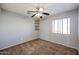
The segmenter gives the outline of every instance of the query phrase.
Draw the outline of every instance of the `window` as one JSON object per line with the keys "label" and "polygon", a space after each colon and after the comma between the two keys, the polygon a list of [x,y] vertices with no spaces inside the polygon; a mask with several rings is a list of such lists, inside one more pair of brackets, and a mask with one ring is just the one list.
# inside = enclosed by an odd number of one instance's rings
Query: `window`
{"label": "window", "polygon": [[55,33],[66,34],[70,34],[70,18],[62,18],[64,19],[60,19],[54,20],[52,22],[52,32]]}

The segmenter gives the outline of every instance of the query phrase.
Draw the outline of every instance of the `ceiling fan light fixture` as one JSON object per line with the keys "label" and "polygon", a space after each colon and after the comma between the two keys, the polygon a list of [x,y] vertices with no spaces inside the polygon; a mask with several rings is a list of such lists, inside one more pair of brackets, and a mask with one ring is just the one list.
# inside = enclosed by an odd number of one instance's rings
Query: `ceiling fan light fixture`
{"label": "ceiling fan light fixture", "polygon": [[40,8],[39,11],[43,11],[43,8]]}
{"label": "ceiling fan light fixture", "polygon": [[43,16],[41,15],[43,14],[40,13],[36,14],[36,17]]}

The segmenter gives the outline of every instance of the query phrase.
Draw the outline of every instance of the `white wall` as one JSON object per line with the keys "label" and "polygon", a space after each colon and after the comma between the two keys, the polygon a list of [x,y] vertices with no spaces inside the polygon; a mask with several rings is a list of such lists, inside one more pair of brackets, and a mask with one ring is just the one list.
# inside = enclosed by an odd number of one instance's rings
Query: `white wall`
{"label": "white wall", "polygon": [[[78,9],[78,44],[79,42],[79,7]],[[79,45],[78,46],[79,48]]]}
{"label": "white wall", "polygon": [[[50,41],[54,42],[68,46],[74,48],[78,48],[78,43],[77,45],[78,41],[77,43],[78,39],[78,10],[76,9],[71,11],[70,11],[60,14],[53,16],[55,17],[50,17],[49,19],[41,21],[40,28],[41,29],[40,32],[40,38]],[[59,35],[61,34],[56,34],[52,33],[52,20],[57,19],[61,18],[60,19],[65,17],[70,17],[71,19],[70,23],[70,27],[71,35],[63,35],[65,34],[61,35],[63,34]]]}
{"label": "white wall", "polygon": [[2,20],[0,17],[0,49],[3,49],[14,45],[29,41],[30,40],[37,38],[36,37],[36,35],[34,25],[34,20],[30,18],[26,17],[28,16],[23,16],[15,13],[3,10],[1,12],[3,13],[1,14]]}
{"label": "white wall", "polygon": [[[54,42],[65,45],[71,47],[75,48],[79,48],[78,46],[79,46],[77,43],[78,43],[78,10],[76,10],[78,9],[67,12],[57,15],[53,16],[55,17],[51,17],[48,19],[44,20],[40,22],[40,29],[39,34],[40,36],[37,35],[38,32],[35,32],[35,28],[34,21],[33,19],[26,17],[28,16],[23,16],[15,13],[3,10],[4,11],[0,11],[1,16],[0,19],[0,49],[2,49],[15,45],[25,42],[29,41],[30,40],[38,38],[38,37],[46,40]],[[63,18],[64,17],[70,17],[71,19],[71,29],[70,27],[71,31],[71,35],[67,36],[69,35],[61,35],[52,33],[52,20],[59,18]]]}
{"label": "white wall", "polygon": [[0,8],[0,20],[1,18],[1,6]]}

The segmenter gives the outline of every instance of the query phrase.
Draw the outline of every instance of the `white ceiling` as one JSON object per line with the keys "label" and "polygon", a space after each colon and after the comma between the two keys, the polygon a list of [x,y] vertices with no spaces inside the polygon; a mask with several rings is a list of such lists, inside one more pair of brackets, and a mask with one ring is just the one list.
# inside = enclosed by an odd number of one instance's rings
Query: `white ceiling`
{"label": "white ceiling", "polygon": [[49,12],[51,14],[56,14],[68,11],[73,9],[78,8],[79,3],[78,5],[78,3],[3,3],[5,4],[1,4],[1,7],[4,9],[14,12],[26,15],[28,13],[25,11],[30,10],[34,10],[34,8],[38,6],[39,7],[43,7],[45,11]]}

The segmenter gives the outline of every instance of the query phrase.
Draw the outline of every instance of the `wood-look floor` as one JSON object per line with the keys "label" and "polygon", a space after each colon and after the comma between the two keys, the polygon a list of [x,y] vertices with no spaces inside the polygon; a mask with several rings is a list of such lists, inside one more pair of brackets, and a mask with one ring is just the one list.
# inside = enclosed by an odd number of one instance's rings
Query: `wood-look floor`
{"label": "wood-look floor", "polygon": [[61,45],[54,43],[44,40],[40,39],[34,39],[36,40],[32,40],[28,42],[18,45],[5,49],[0,51],[1,56],[2,55],[7,55],[5,54],[10,55],[73,55],[74,53],[74,55],[78,54],[78,51],[75,49],[71,48]]}

